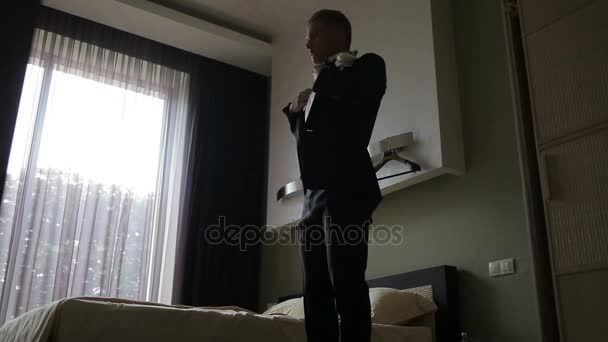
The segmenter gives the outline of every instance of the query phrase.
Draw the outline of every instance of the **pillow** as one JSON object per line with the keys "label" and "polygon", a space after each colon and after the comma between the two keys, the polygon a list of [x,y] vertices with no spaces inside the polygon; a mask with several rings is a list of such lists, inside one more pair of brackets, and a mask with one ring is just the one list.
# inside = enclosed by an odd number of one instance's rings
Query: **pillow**
{"label": "pillow", "polygon": [[[404,325],[416,318],[437,311],[437,307],[432,300],[432,286],[423,287],[401,290],[389,288],[370,288],[369,292],[371,307],[371,313],[372,323],[392,325]],[[303,301],[303,297],[298,297],[281,302],[270,307],[262,314],[269,315],[285,315],[299,319],[305,319],[305,314]]]}
{"label": "pillow", "polygon": [[305,317],[303,300],[302,296],[297,298],[290,299],[274,305],[267,309],[263,314],[268,315],[285,315],[293,317],[299,319],[304,319]]}
{"label": "pillow", "polygon": [[437,307],[434,302],[418,294],[416,289],[399,290],[390,288],[370,288],[370,296],[372,320],[373,323],[392,325],[404,325],[416,318],[437,311]]}

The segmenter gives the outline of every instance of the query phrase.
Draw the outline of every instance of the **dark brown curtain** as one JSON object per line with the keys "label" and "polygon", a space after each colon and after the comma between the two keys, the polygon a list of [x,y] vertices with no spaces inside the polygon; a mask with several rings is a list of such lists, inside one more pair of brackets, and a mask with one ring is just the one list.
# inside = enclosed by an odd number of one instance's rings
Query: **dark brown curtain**
{"label": "dark brown curtain", "polygon": [[[0,26],[4,44],[0,57],[0,94],[0,185],[5,183],[6,171],[10,154],[10,150],[26,68],[34,29],[34,25],[39,7],[40,0],[9,0],[2,3],[0,14]],[[4,188],[0,186],[0,199]]]}
{"label": "dark brown curtain", "polygon": [[174,299],[177,303],[198,306],[236,305],[252,310],[257,310],[260,254],[260,245],[253,242],[265,222],[267,177],[268,123],[268,78],[214,61],[206,60],[201,65],[201,76],[199,112],[195,125],[195,142],[191,157],[191,179],[188,217],[178,241],[178,251]]}

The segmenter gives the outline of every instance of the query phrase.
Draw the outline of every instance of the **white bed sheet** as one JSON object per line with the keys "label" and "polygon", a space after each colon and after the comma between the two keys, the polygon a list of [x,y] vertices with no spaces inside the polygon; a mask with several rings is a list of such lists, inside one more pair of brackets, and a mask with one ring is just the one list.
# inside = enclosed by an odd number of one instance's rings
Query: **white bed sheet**
{"label": "white bed sheet", "polygon": [[[15,342],[54,342],[91,341],[126,342],[141,341],[154,342],[167,341],[262,342],[302,342],[306,341],[304,321],[286,316],[270,316],[245,311],[165,305],[104,298],[72,298],[55,302],[25,314],[7,323],[0,328],[0,341]],[[372,330],[372,342],[432,342],[432,330],[427,327],[405,327],[374,324]]]}

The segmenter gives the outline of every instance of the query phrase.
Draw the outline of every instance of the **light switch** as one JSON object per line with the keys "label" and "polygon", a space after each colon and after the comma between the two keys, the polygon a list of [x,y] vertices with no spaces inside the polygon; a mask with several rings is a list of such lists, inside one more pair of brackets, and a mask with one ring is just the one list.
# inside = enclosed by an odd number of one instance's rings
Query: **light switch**
{"label": "light switch", "polygon": [[489,263],[489,277],[496,277],[515,273],[515,267],[513,258],[503,260],[493,261]]}
{"label": "light switch", "polygon": [[496,262],[490,262],[489,265],[489,276],[492,277],[496,277],[501,275],[500,265],[499,262],[495,261]]}
{"label": "light switch", "polygon": [[514,263],[514,259],[512,258],[508,259],[506,259],[501,261],[500,263],[501,273],[503,275],[511,274],[515,273]]}

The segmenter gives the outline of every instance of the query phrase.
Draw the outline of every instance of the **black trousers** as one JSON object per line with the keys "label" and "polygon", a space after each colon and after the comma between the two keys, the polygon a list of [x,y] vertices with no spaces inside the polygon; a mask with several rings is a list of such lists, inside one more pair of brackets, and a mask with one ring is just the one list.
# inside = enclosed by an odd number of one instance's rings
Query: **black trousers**
{"label": "black trousers", "polygon": [[371,217],[361,222],[351,222],[348,217],[339,217],[333,214],[328,206],[328,194],[326,189],[306,190],[302,219],[298,227],[301,259],[303,268],[305,323],[308,342],[371,342],[371,319],[369,295],[369,289],[365,279],[365,271],[367,266],[369,225],[371,224]]}

